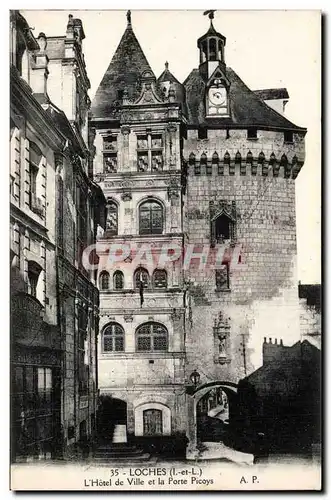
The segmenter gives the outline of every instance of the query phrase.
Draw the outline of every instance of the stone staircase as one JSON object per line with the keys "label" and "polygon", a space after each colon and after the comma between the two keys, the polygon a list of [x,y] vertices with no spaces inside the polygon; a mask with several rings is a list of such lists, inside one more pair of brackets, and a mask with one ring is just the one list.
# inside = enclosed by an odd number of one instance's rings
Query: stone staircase
{"label": "stone staircase", "polygon": [[150,459],[150,454],[146,453],[142,450],[133,445],[126,443],[104,443],[97,446],[94,452],[94,461],[101,462],[114,462],[118,463],[121,462],[136,463],[147,461]]}

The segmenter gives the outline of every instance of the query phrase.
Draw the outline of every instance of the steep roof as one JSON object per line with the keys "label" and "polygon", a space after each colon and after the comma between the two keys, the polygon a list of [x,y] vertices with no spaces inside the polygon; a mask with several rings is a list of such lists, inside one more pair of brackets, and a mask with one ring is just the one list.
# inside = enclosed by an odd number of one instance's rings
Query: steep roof
{"label": "steep roof", "polygon": [[165,63],[165,69],[160,76],[159,75],[158,82],[161,83],[167,81],[168,81],[171,83],[176,83],[182,85],[170,71],[168,67],[168,63]]}
{"label": "steep roof", "polygon": [[286,88],[279,88],[273,89],[275,88],[271,89],[267,89],[253,90],[253,91],[260,99],[265,100],[283,99],[287,99],[290,97]]}
{"label": "steep roof", "polygon": [[310,341],[305,340],[296,342],[293,346],[282,346],[277,354],[275,354],[273,360],[265,364],[243,379],[238,383],[248,383],[254,387],[257,393],[261,395],[270,393],[269,385],[275,380],[277,374],[281,373],[288,377],[297,377],[303,380],[303,376],[313,379],[313,377],[319,375],[320,367],[320,349],[313,345]]}
{"label": "steep roof", "polygon": [[92,117],[97,118],[116,117],[116,107],[119,103],[119,92],[124,90],[124,87],[128,92],[128,98],[132,99],[139,94],[140,75],[145,71],[149,70],[154,75],[137,39],[133,31],[130,22],[123,35],[112,59],[103,77],[92,102],[91,111]]}
{"label": "steep roof", "polygon": [[283,129],[306,132],[306,129],[295,125],[286,118],[272,109],[253,91],[248,88],[235,72],[231,68],[227,67],[226,72],[227,77],[230,83],[229,99],[230,107],[230,118],[206,118],[204,107],[205,83],[200,74],[198,69],[194,69],[185,80],[184,85],[186,92],[186,101],[188,113],[188,124],[194,126],[206,126],[242,128],[249,127],[257,127],[269,129]]}

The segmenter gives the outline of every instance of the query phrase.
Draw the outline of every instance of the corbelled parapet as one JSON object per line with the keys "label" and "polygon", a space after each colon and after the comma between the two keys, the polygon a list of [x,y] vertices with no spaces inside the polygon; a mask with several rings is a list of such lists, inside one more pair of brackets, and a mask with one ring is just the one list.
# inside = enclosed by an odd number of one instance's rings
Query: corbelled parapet
{"label": "corbelled parapet", "polygon": [[246,138],[249,132],[245,130],[209,130],[204,138],[199,138],[200,130],[189,130],[187,143],[185,147],[184,157],[188,164],[188,171],[190,175],[252,175],[269,176],[295,179],[303,166],[305,157],[304,142],[304,134],[294,134],[290,132],[256,131],[255,137],[251,139]]}

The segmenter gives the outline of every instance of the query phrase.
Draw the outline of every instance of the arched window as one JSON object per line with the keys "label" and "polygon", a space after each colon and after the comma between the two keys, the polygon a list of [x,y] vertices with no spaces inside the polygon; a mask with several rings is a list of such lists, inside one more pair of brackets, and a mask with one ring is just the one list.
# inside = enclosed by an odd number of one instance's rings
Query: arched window
{"label": "arched window", "polygon": [[221,243],[225,240],[229,240],[231,237],[231,225],[232,221],[225,214],[221,214],[215,221],[215,234],[217,243]]}
{"label": "arched window", "polygon": [[162,234],[163,230],[163,210],[161,205],[158,201],[150,200],[152,201],[147,201],[142,204],[139,209],[139,234]]}
{"label": "arched window", "polygon": [[210,61],[214,61],[217,59],[216,48],[216,39],[212,38],[209,41],[209,59]]}
{"label": "arched window", "polygon": [[123,327],[119,324],[114,322],[110,323],[104,328],[102,336],[102,348],[103,352],[124,352],[124,335],[125,335]]}
{"label": "arched window", "polygon": [[120,290],[124,288],[124,276],[122,272],[120,271],[115,271],[113,277],[113,285],[115,290]]}
{"label": "arched window", "polygon": [[134,284],[135,288],[139,289],[140,287],[140,281],[144,282],[143,283],[145,288],[148,288],[150,284],[150,279],[149,274],[147,270],[141,267],[140,267],[135,271],[134,276]]}
{"label": "arched window", "polygon": [[38,296],[37,295],[37,287],[39,276],[42,270],[42,268],[37,262],[33,261],[28,261],[28,277],[30,288],[30,295],[34,297]]}
{"label": "arched window", "polygon": [[106,230],[109,235],[117,235],[118,233],[118,208],[115,202],[111,201],[108,201],[107,206],[107,215],[106,226]]}
{"label": "arched window", "polygon": [[109,288],[110,281],[109,278],[109,274],[107,271],[103,271],[100,275],[99,280],[99,284],[100,290],[108,290]]}
{"label": "arched window", "polygon": [[153,287],[156,288],[167,288],[167,272],[164,270],[162,270],[156,269],[153,274]]}
{"label": "arched window", "polygon": [[139,352],[151,352],[168,351],[168,333],[166,328],[162,324],[153,322],[149,322],[142,325],[137,328],[136,335],[136,350]]}

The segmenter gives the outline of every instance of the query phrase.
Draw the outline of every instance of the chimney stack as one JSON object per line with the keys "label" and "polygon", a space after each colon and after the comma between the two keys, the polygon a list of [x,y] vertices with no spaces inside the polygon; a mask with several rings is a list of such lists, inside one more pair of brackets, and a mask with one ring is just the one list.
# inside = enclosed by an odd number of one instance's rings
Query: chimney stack
{"label": "chimney stack", "polygon": [[31,66],[30,81],[30,85],[34,94],[42,94],[47,96],[47,80],[49,72],[48,69],[48,63],[49,59],[46,53],[47,39],[44,33],[40,33],[37,39],[39,47],[39,50],[35,52],[34,56],[34,60]]}

